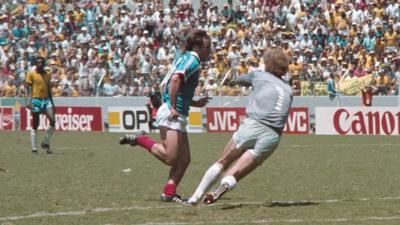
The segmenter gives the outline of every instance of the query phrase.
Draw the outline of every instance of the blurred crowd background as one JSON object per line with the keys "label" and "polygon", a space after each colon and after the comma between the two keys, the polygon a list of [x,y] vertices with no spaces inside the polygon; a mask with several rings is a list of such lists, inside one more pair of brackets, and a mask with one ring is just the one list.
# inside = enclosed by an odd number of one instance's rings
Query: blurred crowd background
{"label": "blurred crowd background", "polygon": [[373,87],[374,93],[381,95],[398,95],[400,84],[400,0],[259,0],[225,1],[221,4],[216,5],[204,0],[195,3],[200,6],[194,8],[190,0],[164,2],[159,0],[148,1],[132,0],[9,0],[0,2],[0,97],[24,96],[24,78],[36,56],[46,57],[48,69],[52,73],[53,96],[147,96],[152,90],[157,89],[186,36],[194,27],[206,30],[212,38],[212,58],[202,64],[200,83],[195,95],[246,95],[250,90],[229,85],[231,79],[254,70],[263,69],[262,58],[265,47],[282,47],[291,59],[289,71],[285,79],[292,85],[295,95],[359,95],[365,86]]}

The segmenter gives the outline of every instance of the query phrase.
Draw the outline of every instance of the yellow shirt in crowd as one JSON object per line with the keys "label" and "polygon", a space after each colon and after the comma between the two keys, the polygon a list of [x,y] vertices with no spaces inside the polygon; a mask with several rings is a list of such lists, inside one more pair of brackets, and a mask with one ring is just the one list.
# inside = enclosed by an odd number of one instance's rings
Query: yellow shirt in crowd
{"label": "yellow shirt in crowd", "polygon": [[8,83],[6,83],[3,90],[4,97],[15,97],[16,93],[17,93],[17,89],[15,85],[11,85]]}
{"label": "yellow shirt in crowd", "polygon": [[387,31],[387,33],[384,34],[386,35],[384,35],[387,46],[395,47],[397,44],[397,42],[398,36],[396,32],[394,32],[391,34],[390,35]]}
{"label": "yellow shirt in crowd", "polygon": [[49,4],[42,2],[43,3],[39,3],[38,6],[37,10],[39,14],[46,13],[50,8]]}
{"label": "yellow shirt in crowd", "polygon": [[297,64],[293,63],[289,65],[289,72],[292,76],[293,77],[298,78],[301,72],[302,68],[303,67],[299,64]]}
{"label": "yellow shirt in crowd", "polygon": [[242,63],[241,62],[238,68],[238,71],[240,75],[242,74],[246,74],[248,72],[249,68],[245,62]]}
{"label": "yellow shirt in crowd", "polygon": [[384,8],[381,7],[377,8],[379,7],[375,7],[373,10],[373,11],[378,18],[383,19],[384,15],[385,15],[385,11]]}

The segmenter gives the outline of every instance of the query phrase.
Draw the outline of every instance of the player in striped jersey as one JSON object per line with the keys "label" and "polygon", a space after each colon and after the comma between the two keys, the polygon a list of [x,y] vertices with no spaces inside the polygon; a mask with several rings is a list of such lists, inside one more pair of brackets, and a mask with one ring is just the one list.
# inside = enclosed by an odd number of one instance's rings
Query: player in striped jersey
{"label": "player in striped jersey", "polygon": [[176,189],[190,163],[190,151],[186,128],[188,115],[190,106],[199,107],[204,107],[208,102],[209,98],[206,96],[197,100],[193,100],[195,89],[199,83],[200,67],[200,63],[208,59],[211,47],[211,39],[205,31],[201,30],[194,30],[187,37],[181,54],[176,57],[171,68],[162,83],[163,91],[163,105],[158,109],[156,120],[160,130],[161,143],[156,142],[143,131],[132,134],[128,134],[120,138],[120,144],[129,144],[133,146],[139,145],[148,151],[163,163],[171,167],[168,179],[161,196],[161,201],[168,202],[173,202],[180,201],[180,196],[176,194]]}

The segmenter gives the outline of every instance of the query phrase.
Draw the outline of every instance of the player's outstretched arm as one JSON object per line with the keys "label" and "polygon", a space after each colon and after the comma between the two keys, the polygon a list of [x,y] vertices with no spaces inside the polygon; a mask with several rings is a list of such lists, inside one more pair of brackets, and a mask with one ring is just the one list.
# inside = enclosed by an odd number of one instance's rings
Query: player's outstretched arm
{"label": "player's outstretched arm", "polygon": [[235,85],[239,85],[243,86],[248,87],[252,85],[253,77],[251,74],[247,74],[245,75],[241,75],[237,78],[234,80],[230,82],[230,85],[234,86]]}
{"label": "player's outstretched arm", "polygon": [[210,100],[213,98],[209,97],[206,95],[206,96],[199,98],[201,99],[196,100],[192,100],[191,105],[191,106],[196,107],[204,107],[209,101]]}
{"label": "player's outstretched arm", "polygon": [[31,92],[32,87],[31,84],[27,83],[25,83],[25,104],[26,108],[31,109],[32,109],[32,102],[31,104],[32,96],[32,90]]}

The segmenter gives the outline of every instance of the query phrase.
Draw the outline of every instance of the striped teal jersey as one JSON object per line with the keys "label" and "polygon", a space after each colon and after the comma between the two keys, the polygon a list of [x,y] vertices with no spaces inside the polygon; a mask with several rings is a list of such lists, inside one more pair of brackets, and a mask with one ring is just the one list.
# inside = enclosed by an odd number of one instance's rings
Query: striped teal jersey
{"label": "striped teal jersey", "polygon": [[183,76],[183,84],[181,90],[177,93],[177,97],[176,102],[177,106],[176,110],[182,115],[187,116],[189,111],[191,102],[194,95],[195,89],[198,85],[200,72],[200,61],[198,56],[196,52],[186,51],[176,57],[174,61],[170,70],[164,79],[162,83],[164,87],[163,100],[171,109],[171,104],[169,92],[170,80],[173,74],[179,74]]}

